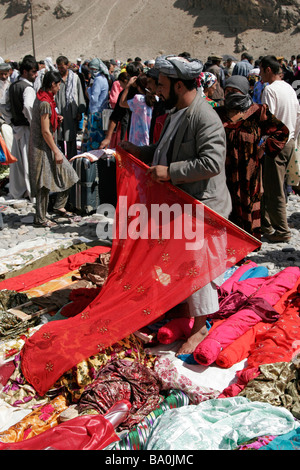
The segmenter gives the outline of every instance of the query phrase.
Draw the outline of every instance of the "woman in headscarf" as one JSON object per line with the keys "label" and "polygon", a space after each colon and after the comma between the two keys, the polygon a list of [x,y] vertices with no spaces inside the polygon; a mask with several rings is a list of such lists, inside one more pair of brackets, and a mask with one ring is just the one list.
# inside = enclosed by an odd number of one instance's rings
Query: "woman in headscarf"
{"label": "woman in headscarf", "polygon": [[109,93],[109,84],[108,80],[109,76],[109,71],[103,62],[99,58],[95,58],[89,62],[89,67],[91,74],[92,85],[88,89],[87,91],[89,99],[89,110],[87,124],[83,136],[82,151],[88,151],[99,148],[100,144],[105,139],[105,131],[103,130],[102,115],[102,111],[108,107]]}
{"label": "woman in headscarf", "polygon": [[54,98],[60,87],[61,80],[59,72],[49,71],[45,73],[42,87],[38,92],[33,108],[30,132],[29,151],[29,173],[32,197],[36,197],[36,211],[34,221],[35,226],[52,227],[58,224],[46,218],[49,199],[49,191],[57,193],[53,211],[56,214],[64,217],[68,217],[72,215],[66,211],[65,206],[67,202],[70,188],[78,181],[78,177],[72,166],[57,146],[57,132],[61,119],[56,110],[56,103]]}
{"label": "woman in headscarf", "polygon": [[261,239],[261,198],[262,190],[261,181],[263,157],[264,153],[273,158],[282,150],[288,140],[289,132],[286,126],[272,115],[267,106],[253,103],[250,93],[250,84],[246,77],[236,75],[229,78],[225,86],[225,105],[215,109],[223,123],[226,132],[227,142],[226,169],[227,185],[231,195],[233,208],[229,218],[235,224],[257,238]]}
{"label": "woman in headscarf", "polygon": [[197,84],[200,89],[201,86],[202,90],[203,96],[208,102],[213,108],[221,106],[217,102],[212,99],[212,97],[217,87],[217,77],[213,74],[209,72],[202,72],[199,77]]}

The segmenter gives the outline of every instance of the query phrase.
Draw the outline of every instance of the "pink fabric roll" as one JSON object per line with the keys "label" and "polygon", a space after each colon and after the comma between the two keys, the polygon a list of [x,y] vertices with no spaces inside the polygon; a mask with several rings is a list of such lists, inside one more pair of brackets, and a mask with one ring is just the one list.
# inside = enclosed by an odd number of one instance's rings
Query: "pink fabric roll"
{"label": "pink fabric roll", "polygon": [[190,336],[194,323],[194,318],[178,318],[172,320],[165,325],[159,329],[157,336],[158,341],[163,344],[170,344],[178,340],[187,338]]}
{"label": "pink fabric roll", "polygon": [[255,262],[251,261],[246,261],[243,265],[238,268],[230,277],[230,278],[225,281],[222,285],[222,289],[224,289],[229,294],[232,290],[234,283],[239,281],[239,280],[248,270],[258,266]]}
{"label": "pink fabric roll", "polygon": [[259,322],[261,321],[261,317],[250,309],[244,309],[232,315],[217,328],[210,333],[196,348],[194,352],[194,357],[195,361],[204,366],[208,366],[216,361],[221,351],[233,342],[237,338],[241,336]]}

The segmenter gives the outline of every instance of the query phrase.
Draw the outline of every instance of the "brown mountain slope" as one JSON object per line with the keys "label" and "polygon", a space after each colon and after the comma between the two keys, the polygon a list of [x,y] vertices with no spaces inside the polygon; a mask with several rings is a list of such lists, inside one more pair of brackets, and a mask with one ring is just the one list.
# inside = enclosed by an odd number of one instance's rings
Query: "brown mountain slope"
{"label": "brown mountain slope", "polygon": [[[72,62],[79,56],[89,58],[97,56],[103,59],[116,58],[123,60],[139,55],[144,60],[153,58],[162,53],[177,53],[188,51],[194,56],[206,60],[207,56],[212,53],[240,55],[240,51],[245,48],[256,57],[269,53],[288,57],[300,53],[298,21],[300,6],[298,0],[281,1],[277,0],[212,0],[208,2],[200,0],[92,0],[88,3],[82,0],[48,0],[47,2],[32,0],[33,8],[34,41],[36,56],[40,60],[50,55],[54,60],[59,54],[67,55]],[[30,13],[27,0],[0,0],[0,57],[19,60],[26,54],[33,52]],[[241,48],[236,49],[237,34]]]}

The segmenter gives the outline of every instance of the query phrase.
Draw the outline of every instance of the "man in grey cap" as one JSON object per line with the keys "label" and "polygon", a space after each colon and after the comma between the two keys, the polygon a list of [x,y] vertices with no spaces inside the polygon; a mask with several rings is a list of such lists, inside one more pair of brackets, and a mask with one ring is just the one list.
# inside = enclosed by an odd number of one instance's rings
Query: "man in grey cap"
{"label": "man in grey cap", "polygon": [[[226,183],[225,168],[226,142],[224,129],[221,121],[214,110],[197,90],[196,80],[203,68],[201,61],[172,56],[162,56],[157,58],[155,66],[159,71],[158,94],[170,111],[158,142],[149,146],[138,147],[128,142],[122,142],[121,147],[144,162],[150,165],[149,173],[154,181],[162,183],[168,181],[177,186],[221,215],[227,218],[232,210],[231,199]],[[217,286],[221,284],[221,279],[216,279],[196,292],[175,310],[178,316],[186,315],[194,318],[194,325],[191,335],[176,354],[192,354],[199,343],[203,340],[207,333],[206,324],[206,316],[219,310]]]}

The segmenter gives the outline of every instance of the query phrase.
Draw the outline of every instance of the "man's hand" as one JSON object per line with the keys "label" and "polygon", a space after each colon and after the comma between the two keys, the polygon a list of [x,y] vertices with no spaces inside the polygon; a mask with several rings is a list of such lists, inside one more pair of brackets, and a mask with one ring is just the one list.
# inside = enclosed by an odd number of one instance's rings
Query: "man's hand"
{"label": "man's hand", "polygon": [[107,150],[110,143],[110,139],[106,138],[101,142],[101,143],[99,147],[99,149],[102,149]]}
{"label": "man's hand", "polygon": [[168,181],[170,181],[171,178],[170,177],[169,168],[166,166],[161,165],[157,165],[157,166],[150,167],[147,171],[147,174],[150,174],[153,180],[157,182],[162,183]]}

